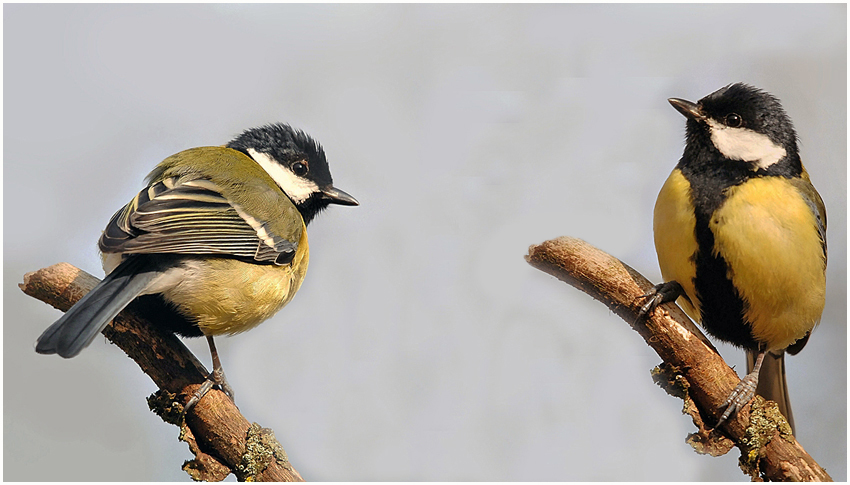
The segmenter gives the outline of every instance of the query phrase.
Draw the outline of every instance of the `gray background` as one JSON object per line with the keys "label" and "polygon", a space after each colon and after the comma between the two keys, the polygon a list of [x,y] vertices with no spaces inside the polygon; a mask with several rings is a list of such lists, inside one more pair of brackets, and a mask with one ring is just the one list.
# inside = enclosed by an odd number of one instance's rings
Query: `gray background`
{"label": "gray background", "polygon": [[[188,480],[179,467],[191,454],[177,439],[177,428],[161,423],[144,404],[154,386],[121,352],[101,339],[73,360],[35,355],[32,343],[60,312],[25,296],[16,288],[24,272],[65,260],[101,276],[95,241],[110,216],[141,188],[144,175],[162,158],[188,147],[222,144],[245,128],[273,121],[289,122],[313,134],[325,147],[337,185],[362,201],[360,208],[332,207],[310,226],[311,268],[299,295],[281,313],[251,333],[218,340],[224,364],[244,416],[273,429],[304,478],[315,480],[741,480],[736,450],[721,459],[696,455],[683,441],[692,427],[680,403],[651,383],[650,370],[660,360],[625,323],[592,299],[525,264],[527,246],[560,235],[580,236],[659,281],[651,233],[653,200],[683,150],[684,119],[665,102],[673,96],[695,100],[733,81],[750,82],[779,96],[797,125],[804,160],[830,212],[827,309],[805,352],[787,362],[800,443],[838,480],[846,480],[846,5],[4,5],[4,480]],[[743,352],[719,345],[731,364],[743,368]],[[206,344],[197,338],[188,343],[204,362],[210,362]]]}

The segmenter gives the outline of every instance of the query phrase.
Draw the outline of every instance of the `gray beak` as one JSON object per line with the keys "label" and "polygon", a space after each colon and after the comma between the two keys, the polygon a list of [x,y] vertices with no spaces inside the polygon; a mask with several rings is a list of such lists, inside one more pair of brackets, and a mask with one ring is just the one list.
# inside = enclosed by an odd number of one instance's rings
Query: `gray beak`
{"label": "gray beak", "polygon": [[698,104],[679,98],[669,98],[668,101],[674,108],[687,118],[697,121],[703,121],[705,118]]}
{"label": "gray beak", "polygon": [[322,194],[322,199],[327,201],[332,204],[355,206],[359,205],[359,203],[354,197],[343,191],[332,186],[321,188]]}

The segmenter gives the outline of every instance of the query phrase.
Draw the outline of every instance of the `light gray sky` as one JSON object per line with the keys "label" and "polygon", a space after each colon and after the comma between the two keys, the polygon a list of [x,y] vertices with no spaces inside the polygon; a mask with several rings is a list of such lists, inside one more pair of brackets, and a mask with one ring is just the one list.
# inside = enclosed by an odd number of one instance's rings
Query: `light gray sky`
{"label": "light gray sky", "polygon": [[[801,444],[838,480],[847,480],[846,391],[846,5],[591,5],[6,5],[4,9],[4,470],[5,480],[189,480],[179,466],[191,456],[176,430],[148,412],[145,398],[156,388],[121,351],[100,339],[71,361],[34,353],[33,342],[61,313],[20,293],[21,274],[65,260],[101,277],[95,242],[110,216],[142,188],[143,178],[162,158],[186,148],[222,144],[246,128],[279,120],[303,129],[324,144],[336,185],[360,199],[361,207],[331,207],[310,225],[311,266],[302,289],[287,308],[252,332],[217,342],[240,408],[248,419],[274,429],[295,467],[309,480],[745,480],[736,465],[738,451],[718,459],[697,455],[683,442],[693,427],[677,401],[652,383],[649,371],[661,361],[624,322],[589,297],[530,267],[522,260],[529,245],[562,235],[580,237],[620,258],[656,282],[660,279],[652,241],[652,207],[662,183],[682,154],[685,120],[665,100],[671,96],[695,100],[731,82],[746,81],[778,95],[797,127],[804,161],[829,210],[828,308],[804,352],[788,360],[789,385]],[[729,363],[744,368],[743,352],[719,344]],[[205,342],[195,338],[188,345],[208,364]]]}

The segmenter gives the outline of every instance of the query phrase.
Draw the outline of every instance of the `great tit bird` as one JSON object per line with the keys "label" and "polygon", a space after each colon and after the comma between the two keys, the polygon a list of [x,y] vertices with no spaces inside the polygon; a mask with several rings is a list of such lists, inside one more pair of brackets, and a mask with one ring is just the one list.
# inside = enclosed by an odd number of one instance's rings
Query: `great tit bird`
{"label": "great tit bird", "polygon": [[794,429],[785,379],[784,352],[799,353],[821,317],[825,302],[825,274],[827,259],[825,206],[802,164],[797,147],[797,137],[791,121],[777,98],[764,91],[738,82],[727,86],[695,102],[674,98],[667,101],[687,119],[685,152],[659,193],[654,212],[654,240],[664,282],[654,288],[645,309],[673,299],[711,335],[748,351],[748,374],[722,405],[725,409],[718,426],[750,400],[755,392],[776,402]]}
{"label": "great tit bird", "polygon": [[213,372],[187,405],[187,411],[216,383],[232,398],[233,393],[225,378],[212,337],[249,330],[276,313],[290,301],[301,286],[309,261],[306,225],[329,204],[358,205],[357,199],[334,187],[323,147],[304,132],[284,124],[271,124],[243,132],[225,146],[191,148],[166,158],[147,176],[147,187],[111,218],[98,243],[107,276],[37,339],[36,352],[74,358],[133,299],[142,298],[173,310],[176,318],[164,318],[160,324],[181,336],[207,338],[213,360]]}

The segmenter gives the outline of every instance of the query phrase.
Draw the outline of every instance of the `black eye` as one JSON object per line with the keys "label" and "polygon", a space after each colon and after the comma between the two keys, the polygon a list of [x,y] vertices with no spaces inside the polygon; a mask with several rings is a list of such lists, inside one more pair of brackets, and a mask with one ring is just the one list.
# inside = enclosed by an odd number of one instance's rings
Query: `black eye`
{"label": "black eye", "polygon": [[304,176],[309,172],[308,166],[305,162],[299,161],[291,164],[291,169],[294,174],[298,176]]}
{"label": "black eye", "polygon": [[735,113],[731,113],[726,116],[725,120],[725,124],[730,127],[741,127],[743,120],[739,115]]}

